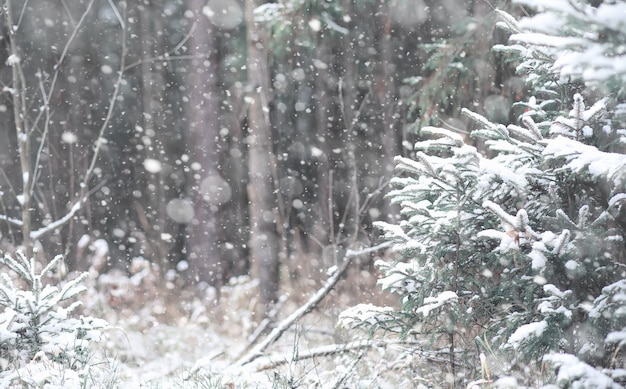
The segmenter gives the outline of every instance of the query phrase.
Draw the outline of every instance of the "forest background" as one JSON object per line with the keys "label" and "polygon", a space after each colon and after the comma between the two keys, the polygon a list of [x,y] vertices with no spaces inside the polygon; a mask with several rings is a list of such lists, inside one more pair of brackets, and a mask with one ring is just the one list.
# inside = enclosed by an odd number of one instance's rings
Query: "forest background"
{"label": "forest background", "polygon": [[[545,7],[535,0],[502,1],[286,1],[274,3],[229,0],[153,2],[88,0],[54,2],[4,1],[1,116],[7,141],[0,147],[2,261],[12,272],[2,273],[0,322],[5,382],[24,381],[36,368],[46,371],[44,381],[51,383],[48,361],[63,367],[57,378],[95,381],[87,345],[110,327],[98,318],[67,316],[79,306],[62,303],[87,290],[83,313],[134,321],[131,327],[160,328],[158,323],[201,324],[204,340],[217,341],[211,330],[249,335],[230,372],[241,378],[241,367],[255,361],[260,371],[288,364],[290,376],[283,384],[295,388],[305,378],[326,385],[322,375],[343,371],[331,387],[339,387],[350,376],[363,384],[378,382],[394,344],[405,384],[442,381],[441,385],[517,387],[519,381],[614,388],[624,381],[623,349],[626,344],[624,262],[623,60],[622,2],[557,2]],[[301,352],[298,327],[351,267],[350,282],[338,290],[313,320],[335,322],[340,310],[362,301],[339,315],[339,324],[357,339],[349,344],[337,330],[315,330],[342,343]],[[340,366],[294,381],[293,363],[318,356],[351,354]],[[293,356],[274,359],[263,352],[294,326]],[[205,369],[222,352],[195,361]],[[492,381],[491,366],[511,375]],[[375,280],[399,299],[372,289]],[[541,377],[533,377],[526,361],[543,370]],[[369,341],[356,335],[357,326],[369,330]],[[279,311],[286,303],[294,311],[285,318]],[[211,370],[200,380],[211,380],[222,377]],[[112,339],[107,349],[120,351]],[[274,386],[281,380],[274,369]]]}
{"label": "forest background", "polygon": [[[173,268],[185,282],[219,287],[235,276],[252,272],[260,279],[264,305],[276,301],[280,274],[307,278],[335,264],[347,247],[368,246],[372,238],[371,220],[392,220],[398,212],[382,198],[393,171],[393,156],[410,155],[415,132],[421,125],[443,123],[466,133],[457,107],[476,107],[495,121],[508,121],[510,103],[520,99],[524,83],[488,49],[507,38],[494,31],[493,9],[512,6],[481,1],[299,1],[262,5],[257,1],[95,1],[15,2],[12,7],[17,28],[12,41],[4,18],[1,78],[5,88],[12,84],[12,68],[7,64],[11,42],[17,46],[21,59],[21,112],[16,113],[10,92],[2,94],[0,155],[3,220],[1,227],[3,251],[11,252],[19,245],[40,247],[39,256],[64,253],[69,270],[86,270],[93,265],[93,242],[107,243],[106,261],[97,265],[102,272],[112,268],[129,270],[134,258],[142,258],[159,267],[161,275]],[[22,119],[29,145],[18,143],[15,116]],[[25,233],[18,221],[26,208],[30,225]],[[33,189],[25,205],[24,187]],[[29,155],[26,166],[20,155]]]}

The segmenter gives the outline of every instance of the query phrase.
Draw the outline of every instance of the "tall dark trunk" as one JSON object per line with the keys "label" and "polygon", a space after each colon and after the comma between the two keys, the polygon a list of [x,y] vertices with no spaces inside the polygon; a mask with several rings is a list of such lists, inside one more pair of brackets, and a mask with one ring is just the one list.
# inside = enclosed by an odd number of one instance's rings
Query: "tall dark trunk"
{"label": "tall dark trunk", "polygon": [[263,1],[257,0],[247,0],[245,5],[247,26],[248,70],[249,99],[250,105],[248,111],[249,139],[249,179],[248,190],[250,213],[250,250],[253,271],[260,281],[260,290],[262,307],[267,313],[272,303],[276,301],[279,288],[279,259],[280,241],[276,226],[277,211],[274,178],[276,167],[273,152],[269,112],[269,81],[266,38],[263,26],[255,22],[253,12]]}
{"label": "tall dark trunk", "polygon": [[[382,147],[383,154],[381,159],[382,167],[382,176],[385,183],[390,181],[394,171],[394,158],[400,151],[398,147],[398,129],[394,118],[397,95],[395,89],[395,73],[396,71],[393,58],[391,35],[391,22],[389,4],[386,2],[381,2],[380,6],[380,24],[382,28],[379,32],[379,42],[380,64],[379,74],[375,82],[375,89],[380,107],[383,129],[380,135],[380,140]],[[382,206],[382,214],[384,218],[390,221],[394,220],[396,215],[399,215],[399,206],[390,204],[389,200],[384,200]]]}
{"label": "tall dark trunk", "polygon": [[[359,101],[357,85],[359,81],[359,74],[355,63],[357,39],[355,28],[350,28],[349,33],[345,35],[342,44],[343,63],[345,71],[343,79],[340,85],[342,101],[342,113],[344,125],[341,139],[345,150],[344,154],[346,170],[344,178],[346,189],[344,193],[345,208],[339,226],[348,243],[354,243],[358,234],[360,226],[359,210],[360,206],[357,161],[357,134],[356,127],[359,120],[360,107],[365,101]],[[353,0],[346,0],[344,8],[346,13],[355,16]],[[351,23],[357,23],[354,19]]]}
{"label": "tall dark trunk", "polygon": [[205,2],[201,0],[190,0],[187,5],[194,15],[193,19],[195,27],[189,39],[188,45],[190,57],[197,57],[190,61],[187,77],[188,109],[189,130],[187,140],[190,159],[187,180],[187,193],[191,200],[193,209],[193,218],[187,225],[187,255],[190,265],[191,280],[204,281],[212,285],[218,286],[222,279],[222,267],[219,250],[221,226],[218,197],[213,195],[220,191],[219,182],[215,177],[220,177],[218,148],[219,126],[219,103],[216,28],[202,12]]}

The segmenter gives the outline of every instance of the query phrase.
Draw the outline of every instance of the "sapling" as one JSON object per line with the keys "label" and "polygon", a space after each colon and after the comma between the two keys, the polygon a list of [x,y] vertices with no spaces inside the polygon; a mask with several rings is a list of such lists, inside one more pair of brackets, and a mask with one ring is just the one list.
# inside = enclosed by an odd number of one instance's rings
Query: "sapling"
{"label": "sapling", "polygon": [[49,382],[57,382],[61,377],[75,378],[84,383],[89,376],[91,368],[94,363],[90,346],[101,339],[103,331],[110,327],[106,321],[92,317],[73,314],[82,303],[74,298],[87,289],[82,283],[88,273],[84,273],[69,281],[57,285],[48,283],[64,259],[61,255],[57,256],[44,267],[33,258],[28,258],[19,250],[14,257],[7,254],[0,260],[0,264],[13,273],[6,272],[0,273],[0,306],[4,309],[0,314],[0,354],[3,370],[0,374],[0,387],[6,387],[17,383],[38,385]]}

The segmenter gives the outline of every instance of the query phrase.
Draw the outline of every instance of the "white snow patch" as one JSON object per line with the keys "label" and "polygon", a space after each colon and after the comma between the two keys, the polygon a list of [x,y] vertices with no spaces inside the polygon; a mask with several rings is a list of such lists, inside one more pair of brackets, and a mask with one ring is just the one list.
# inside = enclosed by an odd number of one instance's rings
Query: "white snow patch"
{"label": "white snow patch", "polygon": [[558,354],[555,353],[544,356],[543,360],[558,367],[558,372],[556,382],[560,387],[595,388],[604,388],[609,389],[622,387],[614,382],[611,378],[603,373],[599,370],[581,361],[573,355],[569,354]]}
{"label": "white snow patch", "polygon": [[84,248],[89,244],[90,240],[90,236],[87,234],[83,234],[80,238],[77,244],[77,247],[82,249],[83,248]]}
{"label": "white snow patch", "polygon": [[162,171],[162,166],[161,162],[155,159],[150,158],[146,158],[143,162],[143,166],[149,173],[156,174]]}
{"label": "white snow patch", "polygon": [[563,292],[554,285],[552,284],[547,284],[543,286],[543,288],[545,293],[558,297],[562,299],[565,298],[565,293]]}
{"label": "white snow patch", "polygon": [[236,0],[209,0],[208,4],[202,8],[202,12],[213,24],[222,29],[229,30],[237,27],[243,21],[244,15],[242,8]]}
{"label": "white snow patch", "polygon": [[78,141],[78,137],[74,133],[69,131],[66,131],[62,133],[61,138],[64,143],[69,144],[73,144],[77,142]]}
{"label": "white snow patch", "polygon": [[312,146],[311,149],[311,155],[316,158],[323,156],[324,152],[320,149],[314,146]]}
{"label": "white snow patch", "polygon": [[20,57],[14,54],[12,54],[7,58],[6,63],[7,66],[12,66],[17,65],[19,64],[21,60]]}
{"label": "white snow patch", "polygon": [[509,337],[508,344],[514,348],[512,349],[516,349],[524,342],[530,338],[536,337],[540,337],[547,328],[547,322],[543,321],[526,324],[520,327]]}
{"label": "white snow patch", "polygon": [[365,323],[374,324],[378,322],[390,320],[393,317],[389,314],[394,311],[392,307],[379,307],[372,304],[359,304],[343,311],[339,316],[337,325],[344,328],[350,328],[357,324]]}
{"label": "white snow patch", "polygon": [[418,313],[422,313],[426,318],[432,310],[439,308],[445,304],[454,304],[458,301],[458,297],[456,293],[452,291],[445,291],[434,297],[428,297],[424,299],[424,304],[415,311]]}
{"label": "white snow patch", "polygon": [[620,331],[617,331],[611,332],[606,336],[605,341],[607,343],[617,343],[621,346],[626,345],[626,328],[625,328]]}
{"label": "white snow patch", "polygon": [[94,256],[97,257],[105,257],[109,252],[109,247],[107,241],[103,239],[97,239],[97,240],[93,242]]}
{"label": "white snow patch", "polygon": [[608,204],[609,207],[611,207],[615,205],[617,203],[621,201],[626,203],[626,193],[618,193],[609,199]]}
{"label": "white snow patch", "polygon": [[559,158],[565,158],[567,163],[563,168],[572,170],[574,172],[579,172],[585,169],[592,175],[598,177],[606,177],[610,180],[614,180],[614,185],[618,186],[622,184],[626,181],[626,177],[623,173],[626,169],[626,155],[603,152],[592,146],[586,145],[572,139],[562,136],[558,136],[557,138],[549,140],[547,145],[543,152],[547,160]]}
{"label": "white snow patch", "polygon": [[169,201],[166,207],[166,212],[169,217],[174,221],[182,224],[191,222],[193,220],[195,213],[191,200],[187,198],[176,198]]}
{"label": "white snow patch", "polygon": [[545,256],[541,250],[537,250],[534,246],[538,243],[533,244],[533,249],[528,255],[532,262],[531,261],[531,266],[533,270],[538,271],[545,269],[547,261],[546,257]]}

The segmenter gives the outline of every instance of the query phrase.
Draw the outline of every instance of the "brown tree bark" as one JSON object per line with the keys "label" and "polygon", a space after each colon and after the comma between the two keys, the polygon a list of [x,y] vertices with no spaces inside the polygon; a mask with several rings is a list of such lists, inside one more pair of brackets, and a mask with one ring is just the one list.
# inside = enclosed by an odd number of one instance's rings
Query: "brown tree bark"
{"label": "brown tree bark", "polygon": [[247,0],[245,4],[247,31],[249,102],[248,116],[249,134],[248,138],[249,150],[249,177],[248,190],[250,213],[250,239],[249,243],[253,274],[260,280],[261,308],[268,312],[272,303],[276,301],[279,288],[279,260],[280,240],[277,232],[276,223],[277,212],[274,180],[275,162],[273,151],[269,112],[269,76],[268,71],[266,37],[263,26],[255,22],[253,13],[255,8],[262,4],[262,0]]}

